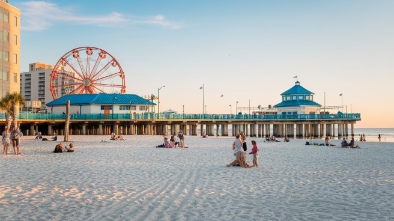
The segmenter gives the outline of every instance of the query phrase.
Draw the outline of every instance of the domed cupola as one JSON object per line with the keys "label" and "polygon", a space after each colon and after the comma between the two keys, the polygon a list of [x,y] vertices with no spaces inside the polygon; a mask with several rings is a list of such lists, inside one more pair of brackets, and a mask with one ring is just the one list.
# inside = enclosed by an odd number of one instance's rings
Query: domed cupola
{"label": "domed cupola", "polygon": [[318,112],[321,106],[321,105],[313,101],[314,93],[308,90],[301,86],[299,81],[296,81],[294,86],[281,94],[282,98],[282,102],[279,103],[273,106],[278,109],[278,114],[312,114]]}

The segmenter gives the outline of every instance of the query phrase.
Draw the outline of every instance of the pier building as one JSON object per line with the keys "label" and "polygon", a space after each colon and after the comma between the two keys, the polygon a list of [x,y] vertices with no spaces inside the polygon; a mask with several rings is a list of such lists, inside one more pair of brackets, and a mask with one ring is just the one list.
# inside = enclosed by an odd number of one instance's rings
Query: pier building
{"label": "pier building", "polygon": [[[23,132],[28,135],[33,135],[37,132],[50,135],[55,132],[60,135],[64,134],[65,122],[66,117],[64,113],[67,100],[70,100],[70,118],[69,135],[108,135],[112,133],[127,135],[149,135],[176,134],[181,128],[186,135],[198,136],[205,132],[209,136],[231,136],[242,131],[249,137],[266,137],[272,135],[279,137],[320,137],[329,136],[338,137],[354,135],[354,124],[362,119],[360,113],[345,113],[339,112],[335,113],[321,112],[322,106],[313,100],[314,93],[302,87],[298,80],[293,87],[281,94],[282,101],[272,107],[277,111],[271,111],[248,114],[198,114],[156,113],[154,109],[155,103],[134,94],[69,94],[47,103],[48,113],[37,114],[33,113],[20,113],[18,121]],[[0,114],[0,125],[5,123],[4,115]]]}

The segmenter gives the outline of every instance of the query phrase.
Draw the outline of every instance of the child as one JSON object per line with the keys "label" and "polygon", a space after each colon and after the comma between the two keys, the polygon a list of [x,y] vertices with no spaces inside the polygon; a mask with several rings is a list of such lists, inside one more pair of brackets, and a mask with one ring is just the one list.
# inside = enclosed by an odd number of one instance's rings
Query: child
{"label": "child", "polygon": [[258,148],[255,140],[252,140],[251,142],[253,147],[252,148],[252,152],[248,153],[250,154],[254,154],[253,159],[253,166],[259,167],[258,158],[258,153],[259,149]]}

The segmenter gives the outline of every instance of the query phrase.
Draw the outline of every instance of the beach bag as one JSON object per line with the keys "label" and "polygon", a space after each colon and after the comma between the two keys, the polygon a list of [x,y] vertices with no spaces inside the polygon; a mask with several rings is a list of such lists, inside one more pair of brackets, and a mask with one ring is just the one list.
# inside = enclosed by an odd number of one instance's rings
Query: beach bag
{"label": "beach bag", "polygon": [[246,151],[247,151],[247,143],[245,142],[243,142],[243,150]]}
{"label": "beach bag", "polygon": [[19,133],[17,132],[13,132],[12,137],[12,139],[18,139],[19,137]]}

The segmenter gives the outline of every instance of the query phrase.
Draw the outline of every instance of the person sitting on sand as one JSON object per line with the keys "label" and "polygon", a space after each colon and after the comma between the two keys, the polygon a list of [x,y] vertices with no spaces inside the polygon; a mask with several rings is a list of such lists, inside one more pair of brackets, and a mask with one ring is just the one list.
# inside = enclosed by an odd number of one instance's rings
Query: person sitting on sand
{"label": "person sitting on sand", "polygon": [[170,142],[173,147],[176,148],[177,145],[179,145],[179,142],[175,141],[175,137],[173,134],[170,139]]}
{"label": "person sitting on sand", "polygon": [[345,148],[349,147],[349,144],[345,138],[344,137],[341,143],[341,146],[343,147],[347,147]]}
{"label": "person sitting on sand", "polygon": [[41,132],[39,132],[36,134],[36,138],[34,139],[42,139],[42,135]]}
{"label": "person sitting on sand", "polygon": [[73,143],[70,143],[69,145],[69,149],[66,144],[65,148],[67,152],[74,152],[74,149],[71,149],[74,147]]}
{"label": "person sitting on sand", "polygon": [[287,136],[287,134],[284,139],[284,142],[289,142],[290,140]]}
{"label": "person sitting on sand", "polygon": [[354,138],[353,136],[349,144],[350,149],[351,148],[360,148],[357,144],[355,147],[355,143]]}
{"label": "person sitting on sand", "polygon": [[116,135],[113,131],[111,134],[111,136],[110,140],[116,140]]}
{"label": "person sitting on sand", "polygon": [[51,138],[52,141],[57,141],[57,137],[56,133],[54,133],[54,137]]}
{"label": "person sitting on sand", "polygon": [[63,152],[63,148],[61,142],[59,145],[58,143],[55,147],[54,151],[52,152],[57,153],[62,153]]}
{"label": "person sitting on sand", "polygon": [[167,137],[164,137],[164,143],[160,145],[156,146],[156,148],[172,148],[173,147],[170,142],[169,142]]}

